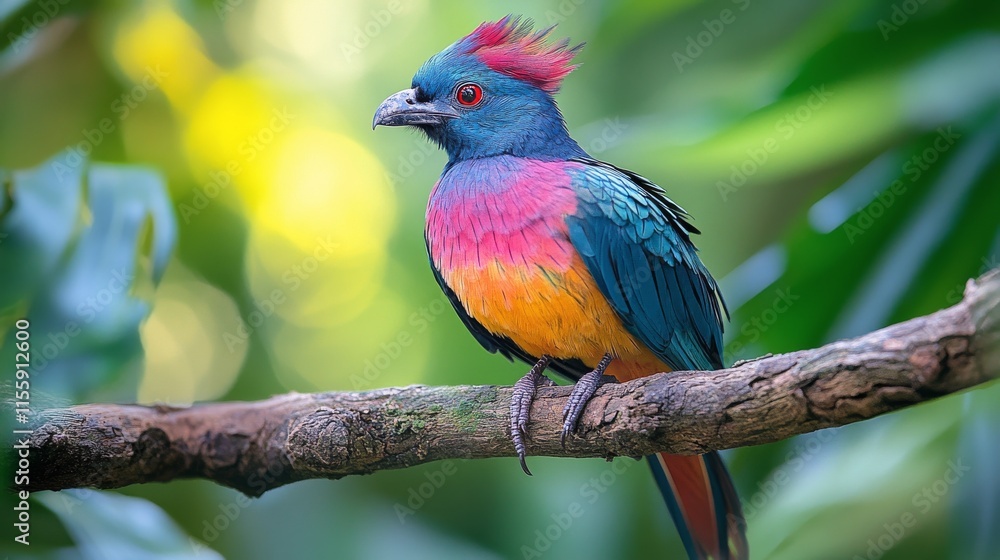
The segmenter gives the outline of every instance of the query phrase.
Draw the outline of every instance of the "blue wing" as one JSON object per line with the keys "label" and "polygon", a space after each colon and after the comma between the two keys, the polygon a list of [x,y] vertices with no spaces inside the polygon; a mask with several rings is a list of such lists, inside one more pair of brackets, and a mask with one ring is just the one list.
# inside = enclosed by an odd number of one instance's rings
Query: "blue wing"
{"label": "blue wing", "polygon": [[661,188],[642,177],[597,160],[579,159],[583,166],[571,173],[579,201],[576,214],[566,218],[570,238],[599,287],[630,333],[638,338],[674,370],[722,368],[723,313],[728,314],[715,280],[703,265],[689,236],[699,231],[689,223],[683,209],[668,199]]}

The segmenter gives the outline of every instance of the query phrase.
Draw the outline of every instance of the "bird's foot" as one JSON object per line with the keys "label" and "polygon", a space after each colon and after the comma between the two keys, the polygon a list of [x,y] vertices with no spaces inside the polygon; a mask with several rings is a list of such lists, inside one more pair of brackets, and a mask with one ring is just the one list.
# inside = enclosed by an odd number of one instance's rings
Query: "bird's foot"
{"label": "bird's foot", "polygon": [[563,410],[563,426],[561,436],[561,443],[565,446],[565,440],[567,436],[575,431],[586,405],[601,384],[606,370],[613,358],[609,353],[605,355],[594,370],[582,376],[576,383],[568,401]]}
{"label": "bird's foot", "polygon": [[510,410],[510,421],[511,437],[523,471],[530,476],[530,472],[526,465],[526,448],[524,439],[527,433],[527,425],[529,418],[530,408],[535,396],[537,387],[555,384],[542,374],[551,360],[551,356],[543,355],[527,374],[520,379],[514,386]]}

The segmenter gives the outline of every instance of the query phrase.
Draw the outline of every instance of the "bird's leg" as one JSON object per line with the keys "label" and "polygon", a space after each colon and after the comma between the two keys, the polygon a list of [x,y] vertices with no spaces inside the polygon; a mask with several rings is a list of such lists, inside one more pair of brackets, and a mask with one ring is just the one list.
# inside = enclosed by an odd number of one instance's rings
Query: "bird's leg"
{"label": "bird's leg", "polygon": [[510,410],[510,425],[512,440],[523,470],[528,476],[532,475],[526,465],[526,449],[524,439],[526,435],[527,425],[529,418],[530,407],[534,399],[538,386],[555,384],[542,374],[551,360],[551,356],[543,355],[530,370],[527,374],[520,379],[514,386]]}
{"label": "bird's leg", "polygon": [[566,436],[575,430],[587,403],[592,397],[601,383],[607,368],[613,359],[612,354],[605,354],[594,370],[582,376],[575,384],[568,401],[563,410],[563,417],[564,423],[561,435],[561,441],[564,446]]}

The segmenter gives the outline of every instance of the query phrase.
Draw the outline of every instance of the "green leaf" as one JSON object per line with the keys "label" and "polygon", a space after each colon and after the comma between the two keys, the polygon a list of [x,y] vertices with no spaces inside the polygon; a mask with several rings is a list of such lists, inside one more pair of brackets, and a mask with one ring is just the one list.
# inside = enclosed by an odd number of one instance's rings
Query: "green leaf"
{"label": "green leaf", "polygon": [[[5,274],[0,280],[0,309],[6,309],[4,327],[25,316],[31,323],[32,374],[33,387],[77,400],[112,382],[118,385],[107,392],[122,398],[134,397],[137,375],[125,375],[142,355],[138,331],[139,324],[148,314],[150,289],[161,277],[176,240],[176,224],[163,180],[157,173],[141,167],[100,164],[89,165],[73,151],[67,151],[34,169],[10,173],[8,206],[0,216],[0,262],[17,274]],[[0,359],[12,364],[13,343],[0,347]]]}
{"label": "green leaf", "polygon": [[35,495],[35,499],[53,511],[65,525],[77,546],[76,550],[84,560],[103,560],[113,558],[136,560],[183,560],[188,559],[209,560],[222,559],[221,555],[184,533],[162,509],[145,499],[123,496],[116,493],[91,490],[66,490],[58,493],[43,493]]}

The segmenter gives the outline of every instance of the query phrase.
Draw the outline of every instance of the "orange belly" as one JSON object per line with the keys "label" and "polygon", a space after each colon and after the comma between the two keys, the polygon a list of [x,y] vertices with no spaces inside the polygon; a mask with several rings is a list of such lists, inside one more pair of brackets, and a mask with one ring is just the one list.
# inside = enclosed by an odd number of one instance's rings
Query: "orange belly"
{"label": "orange belly", "polygon": [[549,355],[555,358],[578,359],[589,367],[594,367],[607,352],[616,358],[606,372],[622,381],[662,371],[670,371],[645,345],[626,330],[578,256],[574,256],[571,266],[566,271],[557,273],[536,267],[530,269],[507,266],[497,260],[491,260],[483,266],[465,266],[442,272],[446,281],[460,299],[467,312],[492,333],[506,337],[533,356]]}

